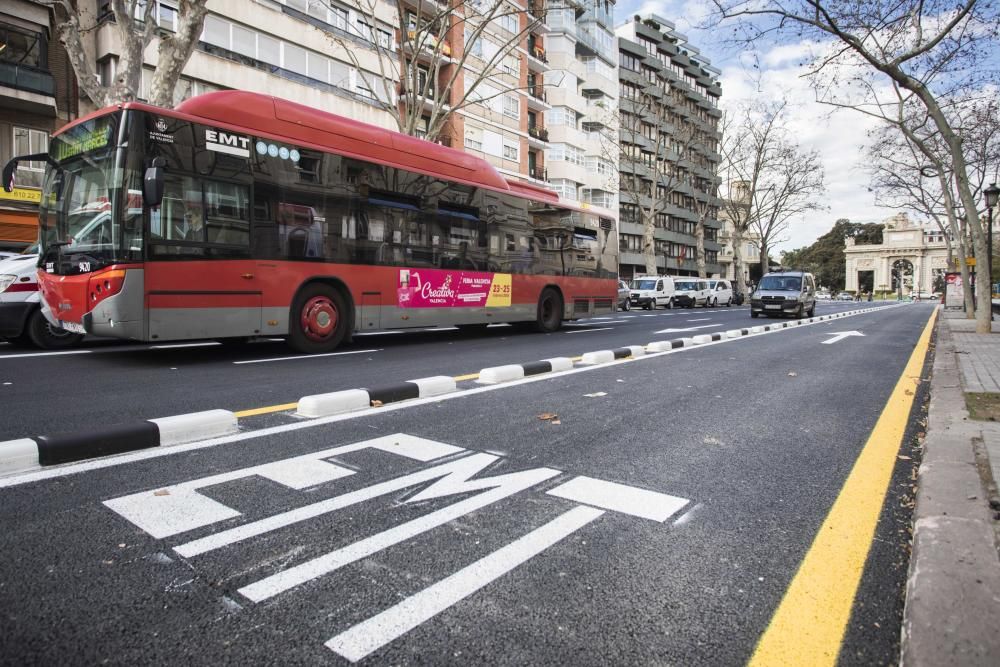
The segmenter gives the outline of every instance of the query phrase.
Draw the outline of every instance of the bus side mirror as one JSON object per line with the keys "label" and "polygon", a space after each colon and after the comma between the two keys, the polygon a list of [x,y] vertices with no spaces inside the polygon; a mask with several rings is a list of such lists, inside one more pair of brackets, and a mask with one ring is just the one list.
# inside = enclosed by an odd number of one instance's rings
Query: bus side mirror
{"label": "bus side mirror", "polygon": [[9,193],[13,191],[14,187],[14,177],[13,173],[18,161],[16,158],[9,161],[4,167],[2,172],[3,186],[3,190]]}
{"label": "bus side mirror", "polygon": [[161,156],[153,159],[151,166],[146,169],[144,177],[143,188],[143,198],[145,206],[154,208],[160,206],[163,197],[165,185],[165,178],[164,174],[165,160]]}

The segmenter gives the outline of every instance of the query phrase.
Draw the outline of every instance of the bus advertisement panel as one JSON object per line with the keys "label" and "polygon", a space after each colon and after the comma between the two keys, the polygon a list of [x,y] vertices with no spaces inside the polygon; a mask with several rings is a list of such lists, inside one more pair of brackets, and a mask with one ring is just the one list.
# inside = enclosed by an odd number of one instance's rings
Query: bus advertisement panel
{"label": "bus advertisement panel", "polygon": [[618,244],[613,221],[561,203],[556,193],[505,179],[485,161],[455,150],[267,96],[234,90],[194,97],[171,111],[136,103],[96,112],[52,137],[40,216],[40,280],[46,316],[69,330],[148,341],[286,336],[293,348],[305,352],[327,352],[357,331],[508,322],[529,322],[542,331],[555,331],[564,320],[611,312],[615,305]]}

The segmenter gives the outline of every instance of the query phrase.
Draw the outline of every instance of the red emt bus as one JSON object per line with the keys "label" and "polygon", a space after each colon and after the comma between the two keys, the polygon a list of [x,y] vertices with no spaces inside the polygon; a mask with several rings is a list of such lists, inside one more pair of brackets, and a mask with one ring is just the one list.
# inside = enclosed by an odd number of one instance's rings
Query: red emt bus
{"label": "red emt bus", "polygon": [[453,325],[481,327],[495,322],[525,322],[546,333],[558,329],[564,320],[611,312],[615,307],[618,245],[613,221],[561,203],[555,192],[505,179],[486,161],[456,150],[273,97],[241,91],[224,91],[194,97],[171,111],[135,102],[101,110],[70,124],[53,137],[47,154],[14,158],[4,170],[4,187],[10,187],[17,160],[47,161],[40,213],[40,281],[46,318],[70,331],[148,341],[286,336],[293,349],[308,353],[330,352],[355,332]]}

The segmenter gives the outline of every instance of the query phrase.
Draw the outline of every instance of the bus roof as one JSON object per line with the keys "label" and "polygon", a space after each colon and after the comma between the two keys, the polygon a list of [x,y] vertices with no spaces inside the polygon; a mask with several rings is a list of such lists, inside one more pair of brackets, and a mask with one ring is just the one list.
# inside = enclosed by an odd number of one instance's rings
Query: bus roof
{"label": "bus roof", "polygon": [[[504,191],[532,200],[559,205],[559,194],[545,188],[505,178],[487,161],[459,150],[272,96],[245,91],[229,90],[203,94],[184,101],[173,111],[138,102],[130,102],[123,105],[99,110],[61,128],[56,134],[63,132],[75,125],[118,108],[131,108],[208,123],[251,134],[269,135],[390,166],[499,191]],[[573,209],[577,207],[561,205]]]}

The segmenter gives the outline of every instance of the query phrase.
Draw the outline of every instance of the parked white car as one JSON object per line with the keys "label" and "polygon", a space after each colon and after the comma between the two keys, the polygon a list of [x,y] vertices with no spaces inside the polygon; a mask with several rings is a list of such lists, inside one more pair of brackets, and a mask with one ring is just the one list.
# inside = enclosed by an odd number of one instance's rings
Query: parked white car
{"label": "parked white car", "polygon": [[630,287],[631,291],[630,298],[631,306],[652,310],[661,305],[671,309],[674,305],[675,287],[674,280],[666,276],[635,276],[632,281]]}
{"label": "parked white car", "polygon": [[692,308],[698,305],[708,307],[713,294],[706,279],[678,277],[673,279],[675,288],[674,301],[677,305]]}
{"label": "parked white car", "polygon": [[84,339],[82,335],[71,333],[50,324],[44,317],[40,308],[40,294],[37,281],[37,255],[28,253],[14,256],[0,262],[0,338],[16,345],[32,346],[44,349],[60,349],[74,346]]}
{"label": "parked white car", "polygon": [[709,305],[713,307],[724,305],[729,308],[733,302],[733,289],[731,284],[728,280],[716,279],[708,279],[709,287],[712,293]]}

